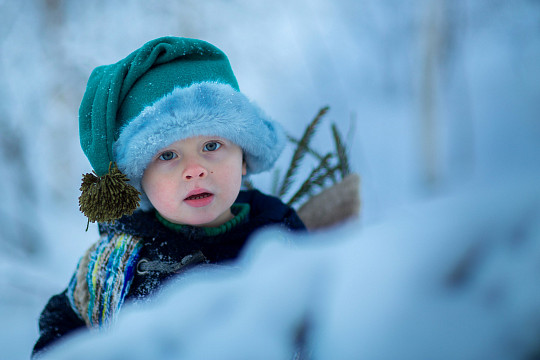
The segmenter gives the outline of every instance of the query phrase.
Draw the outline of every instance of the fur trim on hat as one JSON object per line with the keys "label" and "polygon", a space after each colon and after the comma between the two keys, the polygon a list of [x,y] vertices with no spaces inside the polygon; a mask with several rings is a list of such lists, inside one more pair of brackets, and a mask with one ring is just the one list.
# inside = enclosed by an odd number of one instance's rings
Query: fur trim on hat
{"label": "fur trim on hat", "polygon": [[259,107],[249,101],[247,97],[227,84],[212,82],[195,83],[187,88],[176,88],[172,92],[146,108],[134,119],[121,129],[120,135],[114,146],[114,157],[119,169],[129,177],[130,183],[142,193],[141,208],[146,209],[152,208],[141,187],[141,182],[144,171],[155,154],[163,148],[179,140],[196,136],[216,136],[225,138],[235,143],[243,149],[248,174],[258,173],[270,169],[278,158],[285,144],[285,135],[280,126],[265,115]]}

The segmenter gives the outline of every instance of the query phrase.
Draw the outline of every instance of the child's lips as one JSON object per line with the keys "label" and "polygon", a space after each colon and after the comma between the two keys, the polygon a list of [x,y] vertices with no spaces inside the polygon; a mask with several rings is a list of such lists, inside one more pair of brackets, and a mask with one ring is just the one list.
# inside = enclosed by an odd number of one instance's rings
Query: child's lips
{"label": "child's lips", "polygon": [[190,206],[195,207],[201,207],[205,206],[209,204],[213,201],[214,195],[206,190],[202,189],[196,189],[187,194],[189,195],[184,199],[184,202]]}

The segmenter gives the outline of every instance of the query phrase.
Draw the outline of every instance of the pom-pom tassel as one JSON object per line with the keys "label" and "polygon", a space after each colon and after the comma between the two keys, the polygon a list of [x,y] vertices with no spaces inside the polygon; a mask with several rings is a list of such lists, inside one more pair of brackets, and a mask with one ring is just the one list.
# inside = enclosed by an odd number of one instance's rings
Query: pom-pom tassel
{"label": "pom-pom tassel", "polygon": [[140,192],[128,183],[128,177],[120,171],[115,163],[110,162],[108,174],[98,177],[95,172],[84,174],[82,179],[81,192],[79,199],[79,207],[81,212],[87,217],[89,222],[111,222],[122,217],[124,215],[131,215],[139,205],[140,197],[139,199]]}

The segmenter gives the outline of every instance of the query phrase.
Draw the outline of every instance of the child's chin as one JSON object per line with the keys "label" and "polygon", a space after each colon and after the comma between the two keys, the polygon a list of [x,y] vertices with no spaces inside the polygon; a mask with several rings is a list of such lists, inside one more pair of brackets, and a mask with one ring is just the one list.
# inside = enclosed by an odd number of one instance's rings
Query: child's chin
{"label": "child's chin", "polygon": [[217,218],[212,217],[210,218],[206,218],[190,219],[183,224],[194,226],[203,227],[212,227],[219,226],[219,224],[216,224],[217,220]]}

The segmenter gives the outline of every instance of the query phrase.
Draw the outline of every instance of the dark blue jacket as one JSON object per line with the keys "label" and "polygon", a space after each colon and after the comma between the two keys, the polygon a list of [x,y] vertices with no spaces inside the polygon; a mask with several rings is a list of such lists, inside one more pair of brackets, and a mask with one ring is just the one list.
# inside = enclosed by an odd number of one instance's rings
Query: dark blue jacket
{"label": "dark blue jacket", "polygon": [[[293,209],[284,204],[277,198],[263,194],[256,190],[240,191],[236,203],[249,204],[249,215],[241,222],[224,233],[208,235],[203,228],[187,226],[174,230],[163,225],[157,218],[154,211],[147,212],[139,211],[128,217],[124,217],[113,224],[99,224],[100,234],[123,233],[143,238],[143,246],[140,252],[139,262],[155,263],[160,259],[168,258],[168,264],[176,262],[179,266],[172,266],[175,271],[159,271],[155,269],[140,269],[135,273],[126,299],[143,298],[160,288],[168,278],[178,273],[179,267],[187,257],[194,260],[186,263],[186,265],[194,265],[201,263],[219,264],[236,259],[252,233],[264,227],[278,225],[293,230],[306,230],[304,225]],[[78,329],[85,328],[86,324],[72,308],[64,290],[49,300],[39,319],[40,336],[32,351],[34,355],[46,348],[59,338]]]}

